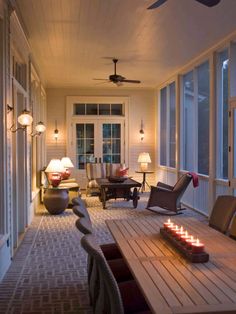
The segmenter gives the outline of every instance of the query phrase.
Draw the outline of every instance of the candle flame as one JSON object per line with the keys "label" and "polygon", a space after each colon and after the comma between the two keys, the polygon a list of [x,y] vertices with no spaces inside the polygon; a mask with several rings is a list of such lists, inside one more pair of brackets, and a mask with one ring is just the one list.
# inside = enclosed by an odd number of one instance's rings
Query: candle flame
{"label": "candle flame", "polygon": [[183,232],[183,227],[181,225],[180,231]]}
{"label": "candle flame", "polygon": [[168,221],[169,225],[171,221],[169,218]]}
{"label": "candle flame", "polygon": [[185,231],[185,236],[188,236],[188,231]]}
{"label": "candle flame", "polygon": [[194,237],[192,235],[191,237],[191,241],[194,241]]}
{"label": "candle flame", "polygon": [[196,244],[199,244],[199,239],[197,237]]}

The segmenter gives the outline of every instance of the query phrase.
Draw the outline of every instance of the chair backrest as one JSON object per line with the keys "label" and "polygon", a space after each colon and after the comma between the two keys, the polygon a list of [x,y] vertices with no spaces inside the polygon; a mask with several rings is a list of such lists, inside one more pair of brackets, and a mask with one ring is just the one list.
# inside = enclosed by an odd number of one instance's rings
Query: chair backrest
{"label": "chair backrest", "polygon": [[123,314],[124,310],[122,300],[120,293],[119,288],[111,270],[99,246],[92,235],[85,235],[81,240],[81,244],[90,257],[94,262],[89,284],[94,291],[94,312],[99,313],[110,314],[108,313],[117,314]]}
{"label": "chair backrest", "polygon": [[236,197],[229,195],[221,195],[220,197],[219,195],[213,207],[209,220],[209,226],[210,226],[219,231],[223,233],[227,231],[232,218],[236,210]]}
{"label": "chair backrest", "polygon": [[236,216],[234,216],[232,220],[232,221],[229,232],[230,237],[233,237],[231,238],[236,239]]}
{"label": "chair backrest", "polygon": [[88,180],[94,180],[98,178],[106,178],[106,164],[104,163],[87,163],[86,166],[86,173]]}
{"label": "chair backrest", "polygon": [[125,168],[125,164],[123,163],[107,163],[106,166],[106,173],[107,177],[112,176],[117,176],[117,172],[119,169],[123,169]]}
{"label": "chair backrest", "polygon": [[178,180],[174,186],[172,191],[181,193],[183,194],[187,188],[192,179],[192,176],[191,175],[187,173],[187,174],[182,175]]}
{"label": "chair backrest", "polygon": [[78,228],[79,231],[86,235],[87,234],[91,234],[93,233],[93,229],[92,226],[91,221],[84,217],[82,218],[77,219],[76,223],[75,223],[77,228]]}

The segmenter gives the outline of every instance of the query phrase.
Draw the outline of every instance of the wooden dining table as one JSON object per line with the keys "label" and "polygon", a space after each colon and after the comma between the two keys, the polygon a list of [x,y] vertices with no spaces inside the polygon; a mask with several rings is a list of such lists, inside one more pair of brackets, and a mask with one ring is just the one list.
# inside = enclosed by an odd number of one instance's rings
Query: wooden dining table
{"label": "wooden dining table", "polygon": [[160,314],[171,313],[236,313],[236,241],[210,227],[205,223],[200,221],[195,218],[182,216],[171,218],[172,221],[187,230],[205,244],[205,250],[209,255],[209,261],[205,263],[192,263],[180,254],[168,241],[164,239],[160,233],[163,223],[167,220],[166,217],[149,215],[134,219],[111,220],[107,220],[106,223],[133,275],[144,295],[152,312]]}

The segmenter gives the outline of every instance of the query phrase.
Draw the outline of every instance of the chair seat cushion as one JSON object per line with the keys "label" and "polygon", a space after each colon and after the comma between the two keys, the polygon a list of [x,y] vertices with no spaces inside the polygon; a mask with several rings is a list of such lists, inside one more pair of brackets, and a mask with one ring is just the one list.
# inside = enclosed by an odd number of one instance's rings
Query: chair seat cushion
{"label": "chair seat cushion", "polygon": [[106,259],[106,260],[110,260],[115,259],[122,258],[122,256],[120,251],[118,247],[115,243],[107,243],[109,244],[104,244],[100,245],[100,247]]}
{"label": "chair seat cushion", "polygon": [[120,258],[121,259],[117,259],[109,260],[107,261],[110,268],[115,278],[118,283],[121,282],[132,280],[133,280],[133,277],[124,259]]}
{"label": "chair seat cushion", "polygon": [[125,314],[138,313],[151,313],[148,305],[137,284],[133,279],[132,281],[128,281],[119,283],[118,284],[122,299],[123,303],[124,309]]}

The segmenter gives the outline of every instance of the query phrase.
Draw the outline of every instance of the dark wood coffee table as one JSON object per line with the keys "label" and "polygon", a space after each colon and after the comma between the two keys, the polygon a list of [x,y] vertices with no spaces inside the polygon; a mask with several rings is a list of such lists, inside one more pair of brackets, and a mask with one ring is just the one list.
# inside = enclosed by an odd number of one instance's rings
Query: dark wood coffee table
{"label": "dark wood coffee table", "polygon": [[107,208],[106,207],[106,201],[110,199],[125,198],[127,201],[132,200],[133,202],[133,207],[136,208],[138,204],[139,197],[137,188],[141,188],[141,183],[138,182],[130,178],[129,178],[122,182],[111,182],[107,179],[96,179],[97,182],[100,190],[100,194],[99,198],[103,205],[103,209]]}

